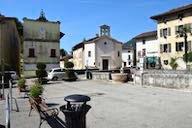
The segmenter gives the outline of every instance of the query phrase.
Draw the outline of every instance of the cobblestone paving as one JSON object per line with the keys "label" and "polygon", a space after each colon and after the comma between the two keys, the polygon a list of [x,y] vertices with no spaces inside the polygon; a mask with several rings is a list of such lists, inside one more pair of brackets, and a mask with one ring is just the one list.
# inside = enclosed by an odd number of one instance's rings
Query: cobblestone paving
{"label": "cobblestone paving", "polygon": [[[72,94],[85,94],[91,97],[91,101],[87,103],[92,106],[92,107],[87,116],[87,128],[192,128],[192,95],[191,90],[177,90],[161,88],[134,86],[128,83],[123,84],[101,81],[91,81],[81,80],[83,81],[71,82],[62,82],[64,81],[51,82],[47,85],[43,86],[45,87],[44,96],[47,103],[56,104],[52,107],[56,107],[58,108],[65,103],[63,99],[66,96]],[[37,113],[33,110],[31,117],[28,117],[29,109],[28,99],[18,98],[22,95],[18,95],[16,87],[13,91],[13,96],[17,98],[18,103],[20,111],[15,113],[15,111],[11,112],[11,128],[38,128],[39,122],[39,117]],[[0,101],[0,124],[5,125],[5,101]],[[45,121],[41,128],[51,128]],[[64,120],[64,115],[60,112],[59,117]],[[30,82],[27,84],[31,84]]]}

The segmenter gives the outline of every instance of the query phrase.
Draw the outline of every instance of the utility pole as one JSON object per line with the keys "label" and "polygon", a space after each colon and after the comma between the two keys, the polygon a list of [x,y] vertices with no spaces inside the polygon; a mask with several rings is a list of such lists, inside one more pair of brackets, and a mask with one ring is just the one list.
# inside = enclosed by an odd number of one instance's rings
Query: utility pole
{"label": "utility pole", "polygon": [[186,68],[187,70],[188,57],[188,53],[187,55],[188,49],[188,44],[187,39],[188,35],[187,37],[187,31],[185,31],[184,36],[185,50],[185,54],[186,64]]}
{"label": "utility pole", "polygon": [[1,48],[1,86],[3,93],[2,91],[2,95],[0,90],[0,99],[4,99],[5,98],[4,95],[4,51],[3,46],[2,35],[2,31],[3,27],[1,26],[5,23],[4,22],[2,18],[0,21],[0,34]]}
{"label": "utility pole", "polygon": [[188,43],[187,39],[188,37],[188,33],[191,33],[192,28],[187,28],[185,25],[183,28],[177,31],[180,37],[182,37],[183,35],[184,39],[184,46],[185,50],[184,48],[184,53],[185,57],[184,55],[185,58],[184,59],[186,62],[186,69],[187,71],[188,57],[188,53],[187,55],[188,51]]}

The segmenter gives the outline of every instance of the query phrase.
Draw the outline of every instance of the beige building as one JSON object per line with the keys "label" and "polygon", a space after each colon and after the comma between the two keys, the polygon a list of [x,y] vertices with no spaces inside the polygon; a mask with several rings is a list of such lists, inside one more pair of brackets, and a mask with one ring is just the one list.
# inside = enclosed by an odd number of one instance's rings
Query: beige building
{"label": "beige building", "polygon": [[[169,64],[172,57],[177,59],[178,67],[177,69],[186,69],[186,65],[184,61],[183,60],[184,51],[185,51],[184,37],[179,34],[178,31],[183,29],[184,27],[189,28],[191,28],[192,24],[192,4],[181,7],[177,8],[176,8],[164,13],[150,17],[152,19],[157,21],[157,28],[158,42],[160,43],[159,47],[160,51],[160,53],[162,68],[166,69],[170,69],[171,68]],[[192,50],[191,42],[192,40],[192,36],[191,34],[187,34],[188,38],[188,52]]]}
{"label": "beige building", "polygon": [[18,74],[19,72],[19,62],[20,44],[20,33],[22,29],[22,28],[20,30],[19,26],[22,27],[22,26],[20,22],[19,22],[17,18],[11,17],[7,17],[0,15],[0,60],[0,66],[3,62],[4,63],[6,70],[12,70],[17,71]]}
{"label": "beige building", "polygon": [[102,25],[101,27],[100,25],[100,37],[97,33],[96,37],[90,38],[92,39],[85,40],[82,42],[73,47],[73,60],[75,67],[73,68],[78,69],[85,69],[85,67],[92,68],[97,68],[101,70],[107,70],[120,68],[122,63],[122,42],[118,41],[115,39],[111,37],[110,31],[110,27],[106,25]]}
{"label": "beige building", "polygon": [[160,45],[157,39],[157,31],[150,31],[148,32],[142,33],[138,35],[135,37],[134,38],[136,42],[136,50],[137,66],[141,69],[159,69],[160,67],[159,47]]}
{"label": "beige building", "polygon": [[54,22],[52,21],[48,21],[45,17],[44,13],[42,11],[41,14],[39,18],[35,20],[26,18],[23,19],[24,21],[23,25],[24,29],[24,50],[23,54],[24,66],[24,76],[28,77],[31,76],[35,76],[36,65],[38,62],[42,62],[46,64],[47,68],[48,71],[49,69],[59,67],[60,57],[60,39],[64,34],[60,32],[60,22],[58,21]]}
{"label": "beige building", "polygon": [[74,68],[77,69],[84,69],[85,68],[84,59],[84,43],[82,43],[84,42],[80,43],[74,46],[72,50],[73,52],[73,58]]}

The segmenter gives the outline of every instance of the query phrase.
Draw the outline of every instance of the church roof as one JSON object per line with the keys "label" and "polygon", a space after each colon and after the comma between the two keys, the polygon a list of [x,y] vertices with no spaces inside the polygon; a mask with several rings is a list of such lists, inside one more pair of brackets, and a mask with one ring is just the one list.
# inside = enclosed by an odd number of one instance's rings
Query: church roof
{"label": "church roof", "polygon": [[85,40],[79,43],[72,48],[73,51],[79,49],[80,48],[84,48],[84,44],[94,43],[94,41],[98,40],[105,37],[105,38],[109,38],[109,39],[114,41],[120,44],[121,44],[123,43],[115,39],[108,36],[97,36],[92,38],[91,38],[87,40]]}

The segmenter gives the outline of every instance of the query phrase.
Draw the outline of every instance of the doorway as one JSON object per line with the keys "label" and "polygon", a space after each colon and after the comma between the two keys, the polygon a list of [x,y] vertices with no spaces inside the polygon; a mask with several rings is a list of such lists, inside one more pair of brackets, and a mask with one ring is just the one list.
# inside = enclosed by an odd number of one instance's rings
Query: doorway
{"label": "doorway", "polygon": [[109,63],[108,59],[103,59],[102,66],[103,64],[103,70],[108,70]]}

